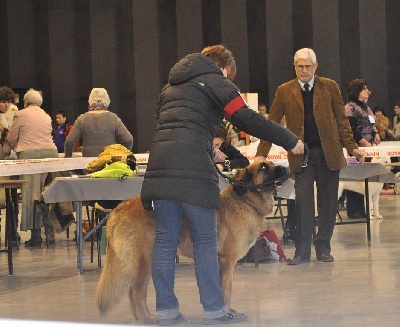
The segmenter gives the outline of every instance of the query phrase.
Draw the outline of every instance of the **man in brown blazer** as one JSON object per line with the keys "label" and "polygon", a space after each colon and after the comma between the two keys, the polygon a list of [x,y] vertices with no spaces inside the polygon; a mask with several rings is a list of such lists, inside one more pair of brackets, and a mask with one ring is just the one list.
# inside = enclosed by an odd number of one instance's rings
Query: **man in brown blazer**
{"label": "man in brown blazer", "polygon": [[[335,224],[337,208],[339,175],[340,169],[346,166],[346,162],[343,152],[343,147],[360,162],[364,163],[364,158],[355,141],[347,118],[345,114],[343,101],[337,83],[330,79],[314,75],[318,65],[314,51],[308,48],[304,48],[297,51],[294,56],[294,66],[297,78],[279,86],[276,92],[268,118],[278,123],[285,115],[287,128],[299,137],[303,142],[308,144],[309,150],[308,166],[295,175],[296,211],[296,249],[294,257],[287,260],[287,264],[294,265],[310,261],[312,236],[314,225],[315,208],[314,197],[314,181],[317,186],[318,232],[314,240],[317,260],[325,262],[333,262],[334,258],[331,254],[330,242]],[[256,154],[256,160],[264,160],[272,146],[270,142],[261,141]],[[288,153],[289,166],[291,171],[296,171],[303,156]]]}

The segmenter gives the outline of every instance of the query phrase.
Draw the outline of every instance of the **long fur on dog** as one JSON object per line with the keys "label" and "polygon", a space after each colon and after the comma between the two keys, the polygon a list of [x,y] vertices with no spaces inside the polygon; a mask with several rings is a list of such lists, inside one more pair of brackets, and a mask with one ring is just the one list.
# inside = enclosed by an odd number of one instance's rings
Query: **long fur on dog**
{"label": "long fur on dog", "polygon": [[[144,210],[139,195],[124,202],[111,212],[107,224],[107,238],[108,242],[106,258],[97,289],[96,298],[98,308],[103,315],[119,302],[123,294],[128,293],[133,315],[143,323],[157,323],[158,317],[151,314],[147,305],[147,289],[151,274],[151,267],[152,253],[155,237],[153,212]],[[231,307],[233,273],[236,262],[246,254],[257,238],[261,231],[265,229],[265,216],[271,212],[273,207],[273,189],[263,190],[249,190],[244,186],[234,186],[230,185],[220,193],[222,204],[217,214],[218,251],[221,280],[221,285],[227,305]],[[236,173],[234,179],[254,185],[279,178],[287,173],[284,167],[274,166],[271,162],[255,163]],[[187,222],[184,218],[182,227],[180,244],[178,250],[180,254],[193,257],[193,247]]]}

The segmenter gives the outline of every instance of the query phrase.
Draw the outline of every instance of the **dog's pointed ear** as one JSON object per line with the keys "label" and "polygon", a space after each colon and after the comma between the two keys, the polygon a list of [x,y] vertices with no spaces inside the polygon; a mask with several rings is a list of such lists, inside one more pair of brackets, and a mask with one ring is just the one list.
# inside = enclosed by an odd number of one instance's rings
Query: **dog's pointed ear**
{"label": "dog's pointed ear", "polygon": [[[243,174],[239,180],[237,181],[247,184],[251,183],[253,176],[253,174],[246,168],[243,172]],[[248,190],[249,189],[242,185],[233,184],[233,189],[238,196],[242,196],[247,193]]]}

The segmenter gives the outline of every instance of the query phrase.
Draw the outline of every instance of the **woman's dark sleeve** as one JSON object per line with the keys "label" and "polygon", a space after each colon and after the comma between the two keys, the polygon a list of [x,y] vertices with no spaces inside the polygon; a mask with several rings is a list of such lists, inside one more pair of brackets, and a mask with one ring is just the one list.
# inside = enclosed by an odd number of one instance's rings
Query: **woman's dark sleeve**
{"label": "woman's dark sleeve", "polygon": [[229,165],[231,169],[243,168],[249,165],[250,164],[248,159],[237,149],[235,147],[228,144],[225,144],[219,149],[227,155],[227,160],[229,160]]}
{"label": "woman's dark sleeve", "polygon": [[296,145],[298,141],[298,137],[293,133],[284,127],[274,122],[267,119],[253,110],[246,107],[243,107],[233,113],[230,119],[231,123],[243,131],[262,140],[268,141],[282,147],[287,151],[292,150]]}

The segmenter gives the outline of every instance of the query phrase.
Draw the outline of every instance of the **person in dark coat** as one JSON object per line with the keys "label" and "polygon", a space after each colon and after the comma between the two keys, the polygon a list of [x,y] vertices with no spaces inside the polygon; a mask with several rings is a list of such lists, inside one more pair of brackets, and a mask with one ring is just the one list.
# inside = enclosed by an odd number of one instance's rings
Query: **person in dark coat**
{"label": "person in dark coat", "polygon": [[243,168],[249,165],[249,161],[240,151],[230,144],[228,143],[227,138],[227,131],[222,124],[218,129],[214,137],[213,141],[214,151],[218,151],[222,152],[224,160],[217,161],[216,164],[218,168],[222,171],[230,171],[233,169],[238,169]]}
{"label": "person in dark coat", "polygon": [[236,72],[236,65],[232,53],[221,44],[204,48],[202,53],[189,54],[174,65],[170,73],[168,82],[159,96],[156,131],[150,151],[148,165],[141,192],[142,203],[146,209],[154,209],[155,219],[155,242],[153,251],[152,276],[156,294],[156,308],[161,325],[180,323],[184,318],[179,309],[179,303],[174,292],[175,266],[175,258],[179,241],[182,215],[187,217],[194,242],[194,256],[196,277],[204,313],[203,323],[209,324],[243,322],[247,317],[226,306],[220,285],[220,279],[217,252],[216,211],[220,205],[219,177],[214,162],[213,137],[225,116],[235,126],[249,134],[271,141],[294,153],[301,154],[304,150],[304,145],[293,133],[273,122],[266,119],[248,107],[239,90],[232,82]]}

